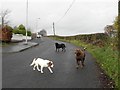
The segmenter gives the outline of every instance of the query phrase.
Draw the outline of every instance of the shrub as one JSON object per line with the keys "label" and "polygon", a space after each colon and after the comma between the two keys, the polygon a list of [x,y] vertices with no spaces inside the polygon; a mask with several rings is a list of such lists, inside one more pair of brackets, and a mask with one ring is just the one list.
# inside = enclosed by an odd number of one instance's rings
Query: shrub
{"label": "shrub", "polygon": [[12,37],[12,28],[11,27],[6,25],[6,26],[3,27],[0,31],[0,40],[6,42],[10,42]]}

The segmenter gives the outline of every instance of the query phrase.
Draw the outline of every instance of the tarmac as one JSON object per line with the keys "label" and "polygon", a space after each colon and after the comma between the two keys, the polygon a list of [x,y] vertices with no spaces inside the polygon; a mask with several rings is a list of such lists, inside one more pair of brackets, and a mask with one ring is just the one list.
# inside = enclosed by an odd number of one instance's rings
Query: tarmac
{"label": "tarmac", "polygon": [[23,51],[32,47],[34,47],[40,44],[33,42],[30,41],[26,43],[25,41],[22,42],[15,43],[8,45],[4,46],[0,46],[0,53],[14,53]]}

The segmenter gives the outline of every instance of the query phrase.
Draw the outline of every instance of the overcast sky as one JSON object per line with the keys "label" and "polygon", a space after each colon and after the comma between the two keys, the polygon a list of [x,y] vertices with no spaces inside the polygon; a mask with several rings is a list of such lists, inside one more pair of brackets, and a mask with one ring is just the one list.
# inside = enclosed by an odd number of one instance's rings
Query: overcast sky
{"label": "overcast sky", "polygon": [[[97,33],[102,32],[104,31],[104,27],[107,25],[112,24],[115,18],[118,14],[118,0],[28,0],[28,27],[32,29],[30,30],[33,32],[41,31],[40,30],[44,28],[47,32],[49,35],[53,34],[52,25],[53,22],[55,22],[55,30],[57,35],[67,36],[81,34]],[[3,10],[9,9],[11,12],[7,18],[7,19],[11,20],[10,21],[9,25],[15,26],[21,24],[26,25],[26,4],[27,0],[0,0],[1,5],[0,11]],[[75,1],[72,6],[69,10],[65,16],[65,13],[68,9],[73,1]]]}

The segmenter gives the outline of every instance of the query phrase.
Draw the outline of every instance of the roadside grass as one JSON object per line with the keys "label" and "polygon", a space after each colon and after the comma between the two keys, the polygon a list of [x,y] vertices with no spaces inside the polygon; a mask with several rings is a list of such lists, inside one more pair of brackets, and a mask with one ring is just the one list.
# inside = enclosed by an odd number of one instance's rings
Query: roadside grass
{"label": "roadside grass", "polygon": [[[88,51],[92,54],[94,58],[96,58],[97,61],[96,62],[100,65],[101,69],[103,69],[106,74],[115,82],[115,86],[116,88],[120,87],[118,85],[118,77],[119,79],[118,70],[118,52],[117,50],[113,50],[111,46],[110,45],[106,46],[105,46],[101,48],[97,46],[94,46],[90,44],[80,41],[76,40],[72,40],[62,39],[55,37],[56,41],[57,40],[68,42],[73,44],[77,46],[84,47],[85,47],[87,48],[87,52]],[[53,36],[52,39],[54,39]]]}
{"label": "roadside grass", "polygon": [[16,43],[10,43],[0,42],[0,47],[5,47],[10,45],[14,45]]}
{"label": "roadside grass", "polygon": [[116,51],[114,51],[110,48],[112,47],[107,46],[109,47],[98,48],[97,46],[97,48],[95,47],[94,49],[90,49],[89,52],[96,58],[98,63],[99,63],[100,66],[105,72],[115,83],[116,87],[118,87],[118,52]]}
{"label": "roadside grass", "polygon": [[0,42],[0,46],[2,46],[0,47],[5,46],[9,44],[5,43]]}

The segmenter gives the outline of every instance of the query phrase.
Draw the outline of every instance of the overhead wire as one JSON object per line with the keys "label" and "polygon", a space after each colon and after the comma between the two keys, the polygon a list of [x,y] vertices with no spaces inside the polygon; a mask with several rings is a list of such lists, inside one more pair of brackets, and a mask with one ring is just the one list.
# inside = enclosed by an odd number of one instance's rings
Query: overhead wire
{"label": "overhead wire", "polygon": [[[56,24],[60,22],[67,14],[68,12],[71,8],[75,2],[75,0],[73,0],[71,4],[70,4],[68,8],[61,18],[57,21],[55,22]],[[50,28],[51,26],[52,25],[48,24],[46,25],[46,29],[47,27]]]}
{"label": "overhead wire", "polygon": [[60,22],[66,15],[71,8],[75,2],[75,0],[73,0],[71,4],[70,3],[69,7],[64,14],[56,23]]}

